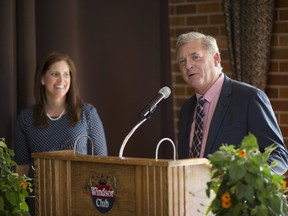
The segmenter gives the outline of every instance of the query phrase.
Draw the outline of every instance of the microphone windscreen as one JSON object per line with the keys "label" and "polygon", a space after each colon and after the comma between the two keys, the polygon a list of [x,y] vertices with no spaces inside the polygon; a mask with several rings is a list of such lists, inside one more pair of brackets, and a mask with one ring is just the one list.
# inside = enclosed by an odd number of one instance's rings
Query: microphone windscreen
{"label": "microphone windscreen", "polygon": [[169,97],[171,93],[171,89],[168,87],[166,86],[162,88],[159,90],[159,93],[163,95],[165,99]]}

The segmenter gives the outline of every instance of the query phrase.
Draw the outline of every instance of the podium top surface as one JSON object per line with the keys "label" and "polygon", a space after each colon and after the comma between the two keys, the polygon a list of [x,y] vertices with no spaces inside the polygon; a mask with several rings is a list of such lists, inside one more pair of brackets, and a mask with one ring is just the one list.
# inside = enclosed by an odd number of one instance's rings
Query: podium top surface
{"label": "podium top surface", "polygon": [[73,150],[65,150],[61,151],[41,152],[36,153],[32,153],[32,158],[37,159],[63,160],[68,161],[78,161],[96,163],[115,164],[136,165],[159,166],[175,167],[179,166],[192,165],[198,165],[203,164],[206,166],[210,167],[209,159],[204,158],[186,159],[177,160],[161,159],[156,160],[155,158],[145,158],[123,157],[121,158],[117,156],[101,156],[87,155],[83,155],[79,153],[75,153],[75,156]]}

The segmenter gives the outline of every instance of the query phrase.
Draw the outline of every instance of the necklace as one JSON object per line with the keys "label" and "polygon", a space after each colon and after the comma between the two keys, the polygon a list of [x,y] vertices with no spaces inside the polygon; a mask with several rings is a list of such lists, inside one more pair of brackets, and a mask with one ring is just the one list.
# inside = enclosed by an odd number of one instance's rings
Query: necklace
{"label": "necklace", "polygon": [[60,119],[64,113],[65,111],[65,109],[64,109],[61,114],[57,117],[54,118],[52,117],[47,113],[46,114],[48,118],[52,121],[56,121]]}

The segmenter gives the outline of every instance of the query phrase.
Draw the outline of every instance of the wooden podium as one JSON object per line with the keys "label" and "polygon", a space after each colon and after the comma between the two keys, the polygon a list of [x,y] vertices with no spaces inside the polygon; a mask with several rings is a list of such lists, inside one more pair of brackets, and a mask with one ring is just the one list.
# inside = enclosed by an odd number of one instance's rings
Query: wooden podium
{"label": "wooden podium", "polygon": [[[74,155],[74,151],[68,151],[63,151],[40,153],[33,153],[35,172],[35,189],[36,215],[41,216],[91,216],[96,215],[119,216],[189,216],[205,215],[206,210],[211,200],[207,198],[205,191],[207,187],[206,184],[210,179],[210,168],[208,159],[161,160],[138,158],[123,158],[107,156]],[[98,207],[105,209],[108,205],[111,209],[104,213],[99,211]],[[93,197],[91,193],[93,187],[94,193]]]}

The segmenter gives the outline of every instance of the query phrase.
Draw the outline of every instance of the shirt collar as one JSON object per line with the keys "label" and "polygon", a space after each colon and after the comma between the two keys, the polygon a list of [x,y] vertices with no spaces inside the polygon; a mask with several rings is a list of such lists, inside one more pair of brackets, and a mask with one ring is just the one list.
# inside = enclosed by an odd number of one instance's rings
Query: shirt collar
{"label": "shirt collar", "polygon": [[[210,103],[217,94],[221,94],[220,93],[224,80],[224,76],[222,72],[216,81],[210,88],[203,96],[206,100],[207,101]],[[197,93],[196,94],[197,100],[202,96],[203,95],[201,95]]]}

